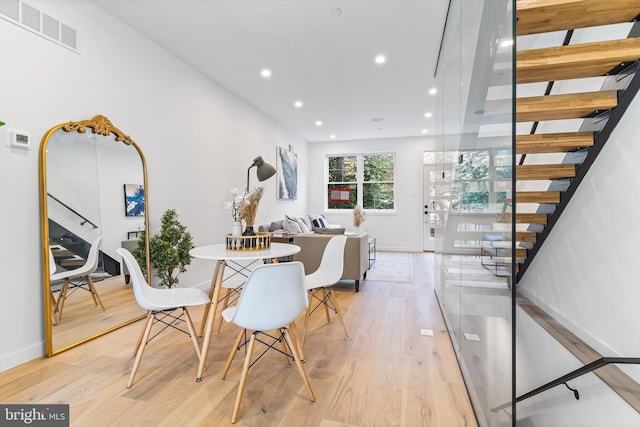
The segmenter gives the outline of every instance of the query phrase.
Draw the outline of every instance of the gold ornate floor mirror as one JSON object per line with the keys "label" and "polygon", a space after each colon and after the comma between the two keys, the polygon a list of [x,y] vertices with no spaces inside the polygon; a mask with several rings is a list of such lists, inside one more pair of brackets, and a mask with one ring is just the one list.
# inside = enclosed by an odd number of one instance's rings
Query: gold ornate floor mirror
{"label": "gold ornate floor mirror", "polygon": [[[140,231],[149,229],[147,170],[144,156],[139,146],[105,117],[98,115],[91,119],[56,125],[45,134],[40,145],[39,160],[45,333],[47,356],[52,356],[140,319],[147,314],[136,303],[131,285],[126,283],[122,269],[121,260],[116,251],[124,241],[135,237]],[[145,243],[148,262],[149,247],[148,239]]]}

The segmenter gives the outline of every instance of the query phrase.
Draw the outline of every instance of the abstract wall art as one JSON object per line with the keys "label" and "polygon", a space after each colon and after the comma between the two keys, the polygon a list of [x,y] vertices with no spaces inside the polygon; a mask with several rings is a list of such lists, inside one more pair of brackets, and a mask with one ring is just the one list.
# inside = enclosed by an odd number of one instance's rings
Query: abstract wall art
{"label": "abstract wall art", "polygon": [[277,199],[289,199],[293,200],[297,199],[297,154],[282,147],[277,147],[276,165],[277,175]]}
{"label": "abstract wall art", "polygon": [[130,217],[145,216],[145,207],[144,186],[137,184],[124,184],[125,214],[126,216]]}

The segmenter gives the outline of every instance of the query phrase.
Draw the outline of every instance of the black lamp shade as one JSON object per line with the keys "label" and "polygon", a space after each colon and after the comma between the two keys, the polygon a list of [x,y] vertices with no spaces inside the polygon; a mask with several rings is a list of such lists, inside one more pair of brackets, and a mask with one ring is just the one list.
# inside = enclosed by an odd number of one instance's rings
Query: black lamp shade
{"label": "black lamp shade", "polygon": [[246,192],[249,193],[249,171],[252,167],[256,167],[256,171],[257,177],[260,182],[264,181],[272,177],[276,173],[276,169],[271,165],[265,162],[261,156],[257,156],[254,160],[250,166],[247,171],[247,181]]}

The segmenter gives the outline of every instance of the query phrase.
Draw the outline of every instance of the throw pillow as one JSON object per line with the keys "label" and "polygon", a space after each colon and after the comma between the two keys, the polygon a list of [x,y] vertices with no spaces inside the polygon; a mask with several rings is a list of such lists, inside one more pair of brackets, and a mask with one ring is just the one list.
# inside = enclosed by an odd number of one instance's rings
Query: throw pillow
{"label": "throw pillow", "polygon": [[285,218],[283,221],[283,229],[287,231],[292,234],[297,234],[302,233],[302,231],[298,223],[294,220],[289,218]]}
{"label": "throw pillow", "polygon": [[309,214],[309,217],[312,227],[319,227],[324,228],[326,225],[326,221],[322,215]]}
{"label": "throw pillow", "polygon": [[305,216],[300,219],[305,223],[305,224],[308,230],[311,231],[313,226],[312,226],[311,222],[307,216]]}
{"label": "throw pillow", "polygon": [[295,220],[300,227],[302,233],[309,233],[310,231],[310,229],[303,220],[302,218],[295,218]]}

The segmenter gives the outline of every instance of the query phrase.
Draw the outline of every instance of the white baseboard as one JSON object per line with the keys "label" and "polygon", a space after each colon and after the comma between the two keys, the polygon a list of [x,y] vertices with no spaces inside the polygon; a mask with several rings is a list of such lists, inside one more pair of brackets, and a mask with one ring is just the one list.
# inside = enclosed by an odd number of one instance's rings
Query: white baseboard
{"label": "white baseboard", "polygon": [[44,357],[44,341],[30,346],[8,355],[0,356],[0,372],[3,372],[27,362],[39,358]]}

